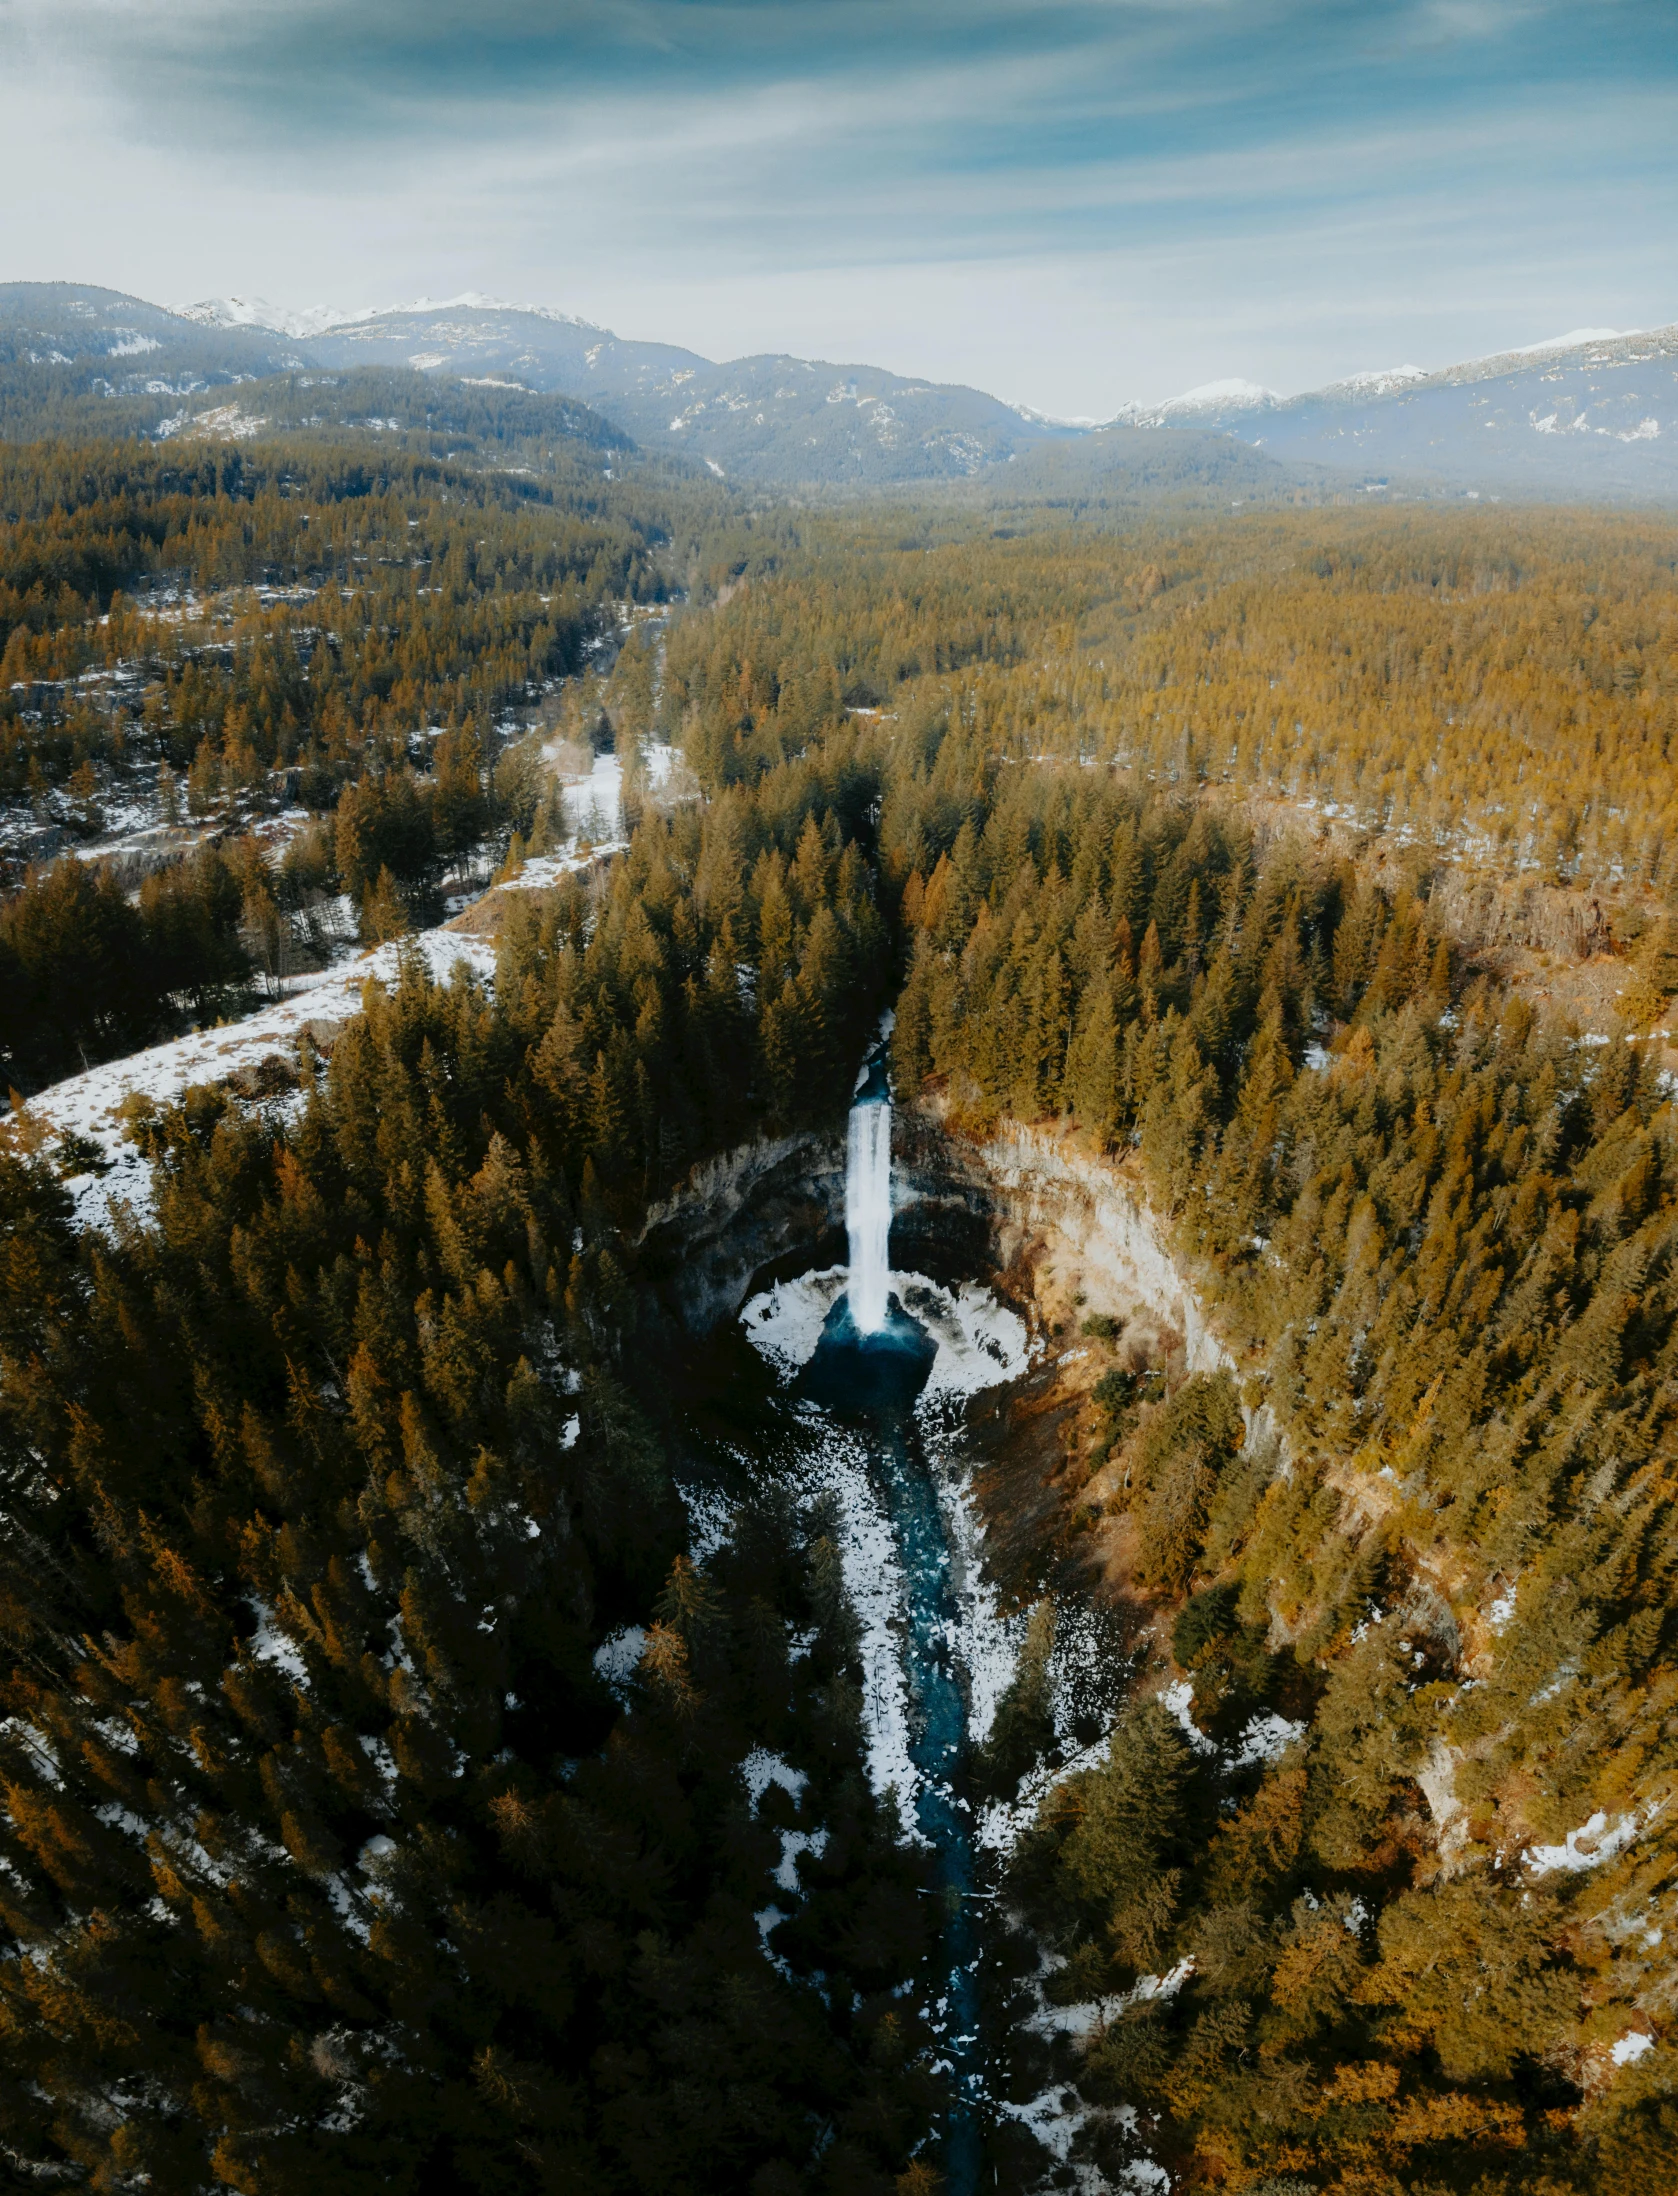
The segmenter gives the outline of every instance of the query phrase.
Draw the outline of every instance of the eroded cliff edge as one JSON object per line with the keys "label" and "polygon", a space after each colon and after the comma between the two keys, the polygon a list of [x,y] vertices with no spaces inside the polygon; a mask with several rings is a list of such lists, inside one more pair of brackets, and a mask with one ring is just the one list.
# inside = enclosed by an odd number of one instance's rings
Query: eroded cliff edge
{"label": "eroded cliff edge", "polygon": [[[1108,1312],[1143,1330],[1187,1370],[1211,1370],[1230,1363],[1189,1277],[1167,1247],[1165,1230],[1127,1166],[1090,1155],[1067,1125],[1003,1121],[981,1138],[952,1127],[940,1100],[930,1097],[896,1109],[894,1118],[892,1264],[950,1284],[979,1280],[1014,1302],[1047,1339],[1072,1330],[1078,1312]],[[671,1197],[650,1209],[636,1245],[640,1271],[668,1328],[696,1337],[731,1319],[753,1292],[800,1269],[844,1262],[845,1146],[841,1126],[742,1145],[697,1169]]]}

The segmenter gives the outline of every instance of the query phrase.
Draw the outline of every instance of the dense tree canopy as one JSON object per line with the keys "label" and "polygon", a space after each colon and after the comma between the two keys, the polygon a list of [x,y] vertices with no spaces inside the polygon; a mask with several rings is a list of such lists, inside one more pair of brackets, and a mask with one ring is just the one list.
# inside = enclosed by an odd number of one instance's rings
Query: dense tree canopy
{"label": "dense tree canopy", "polygon": [[[894,1046],[900,1090],[929,1085],[957,1125],[1068,1117],[1142,1182],[1232,1345],[1232,1368],[1160,1395],[1115,1348],[1076,1445],[1086,1522],[1121,1518],[1131,1589],[1180,1611],[1174,1639],[1197,1730],[1146,1704],[1122,1718],[1104,1764],[1057,1787],[1016,1865],[1016,1895],[1062,1960],[1051,1994],[1105,2005],[1080,2081],[1092,2103],[1141,2108],[1166,2156],[1232,2187],[1529,2189],[1678,2186],[1662,1945],[1673,1927],[1672,1753],[1675,1123],[1660,1042],[1639,1036],[1673,988],[1670,920],[1636,882],[1669,890],[1671,534],[1546,517],[1455,528],[1427,519],[1336,532],[1309,558],[1270,520],[1237,537],[1266,575],[1213,585],[1125,564],[1139,548],[1049,532],[1024,545],[876,547],[852,565],[757,586],[671,647],[694,751],[720,786],[860,723],[882,767],[879,866],[896,890],[903,966]],[[1433,891],[1463,858],[1608,889],[1629,940],[1624,1022],[1585,1033],[1510,992],[1434,914]],[[1219,788],[1340,799],[1414,848],[1376,872],[1349,839],[1307,838]],[[971,631],[927,606],[937,565],[983,573],[995,616]],[[1242,733],[1284,678],[1310,690],[1311,739]],[[1274,1744],[1231,1756],[1239,1732],[1280,1713]],[[1039,586],[1068,616],[1010,627]],[[1388,770],[1426,722],[1425,768]]]}
{"label": "dense tree canopy", "polygon": [[[1678,2188],[1672,1979],[1678,1128],[1658,1022],[1674,986],[1672,530],[1562,515],[1322,515],[1111,531],[1046,512],[1020,527],[909,509],[741,516],[694,545],[664,667],[625,651],[622,721],[679,733],[705,800],[644,811],[627,854],[510,912],[492,991],[406,974],[261,1108],[211,1090],[134,1124],[156,1158],[156,1224],[77,1235],[44,1157],[6,1152],[0,1379],[7,1666],[0,2116],[23,2168],[92,2185],[617,2191],[925,2188],[937,2075],[901,1989],[926,1948],[925,1883],[862,1775],[856,1642],[825,1517],[762,1494],[722,1553],[689,1561],[634,1241],[649,1199],[760,1129],[832,1120],[879,1007],[895,998],[895,1080],[961,1132],[1052,1122],[1147,1195],[1219,1325],[1223,1369],[1149,1374],[1108,1320],[1067,1461],[1079,1510],[1167,1641],[1178,1692],[1127,1706],[1099,1757],[1048,1790],[1004,1889],[1042,1949],[1048,2001],[1089,2009],[1074,2074],[1116,2143],[1124,2107],[1189,2185],[1366,2195]],[[410,478],[298,500],[220,459],[159,535],[208,558],[330,537],[305,612],[256,606],[249,635],[169,657],[146,738],[225,773],[237,745],[331,780],[333,821],[295,860],[373,898],[496,792],[482,699],[532,682],[554,609],[658,590],[654,529],[580,516],[539,574],[516,491]],[[176,955],[156,996],[207,1012],[228,976],[226,912],[264,883],[232,841],[141,891],[62,861],[0,912],[0,966],[49,1004],[64,953],[86,950],[94,1042],[134,1041],[132,954]],[[1536,1009],[1443,913],[1462,866],[1609,900],[1623,1016],[1594,1029]],[[18,514],[11,642],[49,684],[81,673],[129,617],[70,496]],[[778,1817],[748,1804],[739,1764],[761,1746],[797,1765],[828,1842],[802,1859],[803,1918],[764,1940],[756,1907]],[[980,1775],[1005,1794],[1048,1747],[1039,1625]],[[625,1707],[594,1659],[631,1622],[647,1635]],[[408,773],[405,737],[428,711],[456,718],[434,768]],[[15,706],[21,754],[61,719]],[[427,654],[434,585],[452,638]]]}
{"label": "dense tree canopy", "polygon": [[[823,1520],[765,1492],[702,1578],[687,1564],[664,1427],[635,1400],[627,1356],[638,1320],[626,1228],[651,1191],[732,1134],[831,1105],[875,1007],[883,957],[868,862],[841,823],[847,776],[840,760],[760,798],[645,826],[602,894],[573,884],[507,932],[492,1002],[465,980],[438,990],[415,965],[309,1070],[284,1128],[210,1090],[140,1124],[159,1179],[156,1226],[79,1239],[48,1173],[0,1153],[6,1248],[0,1411],[7,1493],[0,1614],[9,1650],[1,1904],[14,1953],[0,1968],[7,2149],[50,2178],[238,2188],[883,2189],[925,2131],[936,2088],[900,1989],[924,1948],[919,1864],[873,1801],[859,1761],[855,1639]],[[753,1916],[780,1839],[748,1803],[741,1758],[768,1745],[799,1768],[822,1841],[795,1935],[772,1965]],[[590,1658],[627,1618],[651,1627],[632,1707],[624,1715]]]}

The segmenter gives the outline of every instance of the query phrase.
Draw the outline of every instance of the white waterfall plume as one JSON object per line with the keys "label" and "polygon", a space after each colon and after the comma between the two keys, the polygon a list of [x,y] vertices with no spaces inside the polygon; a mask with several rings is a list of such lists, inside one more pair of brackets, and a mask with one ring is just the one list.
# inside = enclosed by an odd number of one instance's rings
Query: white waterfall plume
{"label": "white waterfall plume", "polygon": [[866,1099],[853,1106],[849,1114],[846,1213],[849,1254],[848,1300],[852,1321],[859,1334],[874,1334],[887,1325],[889,1272],[891,1106],[881,1099]]}

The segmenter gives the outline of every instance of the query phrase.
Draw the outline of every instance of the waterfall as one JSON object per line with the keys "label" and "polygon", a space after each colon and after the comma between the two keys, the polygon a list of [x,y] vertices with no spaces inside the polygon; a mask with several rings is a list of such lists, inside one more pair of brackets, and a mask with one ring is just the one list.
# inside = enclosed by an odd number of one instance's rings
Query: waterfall
{"label": "waterfall", "polygon": [[891,1107],[888,1100],[865,1096],[849,1113],[846,1196],[846,1219],[849,1249],[848,1300],[852,1321],[858,1333],[871,1336],[887,1326],[889,1273]]}

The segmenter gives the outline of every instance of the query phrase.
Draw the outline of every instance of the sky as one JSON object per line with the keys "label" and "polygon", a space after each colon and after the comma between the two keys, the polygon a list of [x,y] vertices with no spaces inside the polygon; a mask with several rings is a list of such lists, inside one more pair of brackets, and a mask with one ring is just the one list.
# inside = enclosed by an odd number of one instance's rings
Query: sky
{"label": "sky", "polygon": [[1678,322],[1678,0],[0,0],[0,278],[96,282],[172,305],[232,294],[347,310],[472,291],[574,311],[628,336],[680,343],[717,358],[779,349],[971,384],[1063,417],[1096,417],[1232,376],[1290,393],[1363,369],[1445,365],[1582,327],[1628,329]]}

